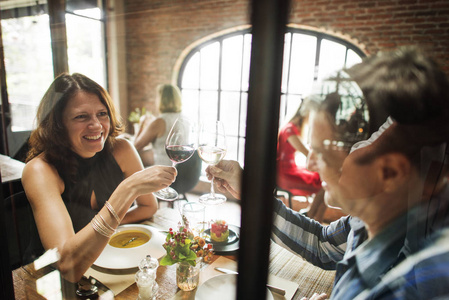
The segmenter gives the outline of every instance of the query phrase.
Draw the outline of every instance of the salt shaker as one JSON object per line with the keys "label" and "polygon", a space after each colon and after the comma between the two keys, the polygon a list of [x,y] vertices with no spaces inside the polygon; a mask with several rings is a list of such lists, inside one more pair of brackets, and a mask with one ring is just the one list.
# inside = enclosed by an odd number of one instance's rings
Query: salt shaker
{"label": "salt shaker", "polygon": [[139,263],[139,271],[136,273],[135,278],[139,291],[139,295],[138,300],[154,300],[158,290],[158,285],[156,281],[156,271],[159,264],[157,259],[153,258],[149,254]]}

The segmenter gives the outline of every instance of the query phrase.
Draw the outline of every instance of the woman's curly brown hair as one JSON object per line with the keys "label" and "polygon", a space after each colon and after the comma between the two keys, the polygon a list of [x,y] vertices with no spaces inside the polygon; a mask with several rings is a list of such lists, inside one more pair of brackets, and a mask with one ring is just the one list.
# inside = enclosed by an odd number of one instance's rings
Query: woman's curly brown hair
{"label": "woman's curly brown hair", "polygon": [[42,153],[45,153],[43,159],[55,167],[63,179],[73,180],[77,172],[78,165],[75,153],[71,149],[71,144],[68,138],[68,132],[63,123],[63,112],[68,103],[75,95],[81,91],[97,95],[99,99],[107,108],[111,124],[109,133],[105,142],[104,151],[111,152],[115,138],[123,131],[123,125],[119,115],[117,115],[113,102],[107,91],[94,81],[84,75],[77,73],[71,74],[64,73],[55,78],[40,102],[37,112],[37,127],[31,134],[29,141],[30,149],[26,161],[27,162]]}

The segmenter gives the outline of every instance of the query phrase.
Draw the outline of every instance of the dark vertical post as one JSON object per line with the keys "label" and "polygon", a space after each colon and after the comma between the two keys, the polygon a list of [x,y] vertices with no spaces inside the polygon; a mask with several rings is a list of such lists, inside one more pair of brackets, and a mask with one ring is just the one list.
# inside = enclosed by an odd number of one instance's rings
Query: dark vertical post
{"label": "dark vertical post", "polygon": [[279,110],[285,28],[287,20],[289,0],[252,0],[252,43],[249,87],[245,158],[245,168],[242,181],[242,220],[239,256],[237,298],[246,300],[253,299],[257,300],[265,299],[271,229],[272,225],[273,197],[273,191],[275,187],[276,165],[276,147],[279,117]]}
{"label": "dark vertical post", "polygon": [[14,290],[13,281],[10,263],[9,258],[8,241],[6,233],[5,212],[5,203],[3,189],[3,185],[0,177],[0,236],[0,240],[4,241],[0,249],[0,287],[1,285],[0,294],[0,299],[14,299]]}
{"label": "dark vertical post", "polygon": [[53,59],[53,63],[54,75],[55,77],[64,72],[68,72],[69,70],[68,64],[67,43],[66,29],[65,14],[65,0],[48,0],[48,7],[50,23],[50,28]]}
{"label": "dark vertical post", "polygon": [[4,52],[2,32],[1,23],[0,24],[0,82],[1,104],[1,132],[2,138],[0,148],[0,153],[4,154],[9,156],[9,149],[8,142],[7,129],[11,122],[11,117],[10,113],[9,100],[7,92],[6,74],[4,58]]}

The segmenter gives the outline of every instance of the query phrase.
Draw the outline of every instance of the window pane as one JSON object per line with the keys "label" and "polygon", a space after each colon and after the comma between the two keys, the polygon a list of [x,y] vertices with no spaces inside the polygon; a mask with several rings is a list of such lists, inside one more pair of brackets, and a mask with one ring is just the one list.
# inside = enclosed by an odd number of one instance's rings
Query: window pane
{"label": "window pane", "polygon": [[237,161],[238,159],[238,161],[242,167],[244,166],[245,144],[246,141],[245,138],[239,138],[239,145],[238,156],[239,154]]}
{"label": "window pane", "polygon": [[221,95],[220,116],[220,120],[222,120],[225,126],[226,130],[226,136],[237,136],[239,131],[238,129],[239,123],[239,110],[240,92],[222,92]]}
{"label": "window pane", "polygon": [[[32,129],[37,107],[46,90],[53,80],[53,68],[48,15],[35,16],[12,19],[1,20],[6,72],[6,79],[8,91],[9,101],[11,105],[12,127],[12,131],[23,131]],[[34,51],[27,51],[32,48]]]}
{"label": "window pane", "polygon": [[287,107],[286,111],[285,122],[289,121],[296,113],[302,101],[302,97],[298,95],[288,95],[287,98]]}
{"label": "window pane", "polygon": [[242,92],[241,95],[242,99],[241,100],[241,104],[240,123],[240,136],[243,136],[243,138],[246,134],[246,128],[247,110],[248,95],[246,92]]}
{"label": "window pane", "polygon": [[90,8],[98,8],[101,1],[95,0],[65,0],[66,4],[66,11],[69,12],[80,15],[99,20],[101,20],[101,13],[96,12]]}
{"label": "window pane", "polygon": [[316,51],[317,37],[303,34],[293,34],[292,49],[289,84],[289,93],[306,95],[310,93],[312,84],[313,84],[315,64]]}
{"label": "window pane", "polygon": [[189,88],[198,89],[199,87],[199,59],[200,57],[198,52],[197,51],[190,59],[187,63],[184,69],[184,72],[182,76],[182,80],[181,87],[184,88]]}
{"label": "window pane", "polygon": [[303,98],[299,95],[286,94],[281,96],[280,112],[279,123],[279,127],[281,127],[287,123],[295,114],[301,103]]}
{"label": "window pane", "polygon": [[203,122],[211,122],[217,120],[218,116],[217,111],[218,113],[218,92],[214,91],[210,92],[211,91],[201,91],[199,96],[200,102],[200,121]]}
{"label": "window pane", "polygon": [[242,90],[244,91],[248,91],[249,83],[249,71],[250,67],[251,49],[252,35],[250,34],[245,34],[244,39],[244,48],[242,72]]}
{"label": "window pane", "polygon": [[361,62],[362,60],[362,58],[356,53],[353,50],[349,49],[348,49],[346,65],[346,68],[349,68],[354,65]]}
{"label": "window pane", "polygon": [[[70,73],[79,72],[89,77],[105,88],[106,88],[105,79],[104,43],[102,31],[102,23],[103,22],[69,14],[66,14],[67,39],[68,47],[68,60]],[[90,9],[84,10],[85,13],[96,15],[102,14],[99,8]]]}
{"label": "window pane", "polygon": [[199,101],[199,94],[198,90],[183,90],[182,93],[182,113],[184,114],[193,120],[193,121],[198,122],[199,120],[198,110],[199,106],[198,107]]}
{"label": "window pane", "polygon": [[228,148],[224,159],[229,160],[237,160],[237,151],[238,147],[237,146],[238,142],[238,138],[236,137],[232,137],[228,135],[227,136],[227,140],[226,138]]}
{"label": "window pane", "polygon": [[222,79],[221,86],[222,90],[232,90],[236,91],[240,90],[241,79],[242,63],[243,37],[242,35],[229,38],[223,40],[222,69]]}
{"label": "window pane", "polygon": [[326,77],[330,75],[331,73],[341,69],[344,67],[346,48],[344,45],[324,39],[323,39],[321,43],[320,59],[319,66],[319,70],[318,79],[321,80]]}
{"label": "window pane", "polygon": [[[228,137],[228,150],[227,159],[237,159],[243,166],[245,146],[247,108],[251,47],[252,36],[249,32],[238,36],[218,38],[211,43],[206,44],[189,57],[182,74],[180,80],[184,96],[184,112],[197,115],[193,98],[199,97],[199,121],[214,120],[218,118],[224,122],[226,133]],[[297,110],[303,98],[311,93],[315,78],[329,72],[343,67],[346,54],[346,46],[324,39],[322,40],[319,67],[315,67],[318,37],[313,34],[292,32],[285,35],[282,87],[282,93],[280,107],[280,124],[289,120]],[[361,60],[354,51],[349,50],[347,60],[349,64]],[[220,67],[222,72],[218,78]],[[220,66],[220,56],[222,60]]]}
{"label": "window pane", "polygon": [[286,94],[282,94],[280,98],[280,104],[279,127],[282,127],[283,123],[284,125],[286,121],[287,108],[286,97],[287,99]]}
{"label": "window pane", "polygon": [[290,67],[289,69],[290,63],[290,55],[291,37],[292,33],[288,33],[284,35],[284,44],[283,65],[283,72],[282,77],[281,92],[283,93],[287,93],[287,82],[289,77]]}
{"label": "window pane", "polygon": [[219,62],[219,48],[220,44],[217,42],[203,48],[200,52],[201,55],[200,60],[200,89],[218,89]]}

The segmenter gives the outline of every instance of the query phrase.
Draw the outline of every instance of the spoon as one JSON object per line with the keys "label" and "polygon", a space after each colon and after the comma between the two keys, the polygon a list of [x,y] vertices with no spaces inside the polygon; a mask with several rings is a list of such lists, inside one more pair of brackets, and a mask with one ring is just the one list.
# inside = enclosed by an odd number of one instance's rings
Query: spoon
{"label": "spoon", "polygon": [[134,237],[132,238],[128,241],[121,246],[124,247],[125,247],[138,238]]}

